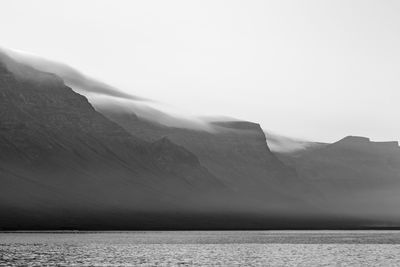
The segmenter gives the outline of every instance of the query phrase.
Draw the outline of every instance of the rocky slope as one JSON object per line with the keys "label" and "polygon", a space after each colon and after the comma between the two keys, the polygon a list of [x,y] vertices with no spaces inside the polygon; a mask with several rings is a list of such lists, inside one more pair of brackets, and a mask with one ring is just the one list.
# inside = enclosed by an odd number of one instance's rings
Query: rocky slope
{"label": "rocky slope", "polygon": [[305,206],[312,206],[316,209],[320,205],[313,201],[317,196],[310,186],[299,178],[294,169],[287,166],[270,151],[266,142],[266,137],[259,124],[243,121],[210,122],[211,130],[198,130],[164,126],[138,117],[134,113],[130,113],[115,107],[96,105],[96,109],[107,117],[120,125],[135,136],[151,141],[165,137],[184,147],[197,156],[202,165],[222,181],[230,190],[255,201],[263,201],[255,205],[260,209],[265,208],[280,210],[284,212],[293,212],[301,206],[300,210],[304,211]]}
{"label": "rocky slope", "polygon": [[[267,140],[259,124],[243,121],[194,122],[173,117],[158,110],[134,106],[142,99],[127,95],[62,65],[33,60],[31,65],[0,52],[0,215],[0,228],[6,229],[237,229],[350,228],[399,225],[400,217],[398,202],[400,165],[399,148],[396,142],[377,143],[361,137],[348,137],[333,144],[318,144],[269,136]],[[282,153],[273,153],[267,145],[268,140],[273,142],[275,147],[283,147]],[[129,105],[121,106],[124,101],[130,101]]]}
{"label": "rocky slope", "polygon": [[400,210],[398,205],[400,201],[399,193],[400,189],[400,148],[397,142],[373,142],[364,137],[349,136],[332,144],[291,155],[287,154],[280,156],[284,161],[295,168],[301,177],[311,183],[323,193],[332,212],[343,215],[347,214],[361,218],[370,218],[378,221],[383,225],[397,222],[400,218]]}
{"label": "rocky slope", "polygon": [[[182,212],[189,209],[194,213],[206,209],[208,197],[223,188],[223,184],[202,165],[193,153],[165,139],[149,142],[133,136],[115,123],[109,120],[95,110],[85,97],[74,92],[56,75],[39,71],[14,61],[3,53],[0,58],[0,211],[0,227],[34,227],[83,226],[97,221],[99,225],[124,225],[129,222],[132,227],[147,226],[144,217],[129,220],[138,213],[155,213]],[[116,214],[123,214],[127,220],[119,216],[119,222],[114,221]]]}

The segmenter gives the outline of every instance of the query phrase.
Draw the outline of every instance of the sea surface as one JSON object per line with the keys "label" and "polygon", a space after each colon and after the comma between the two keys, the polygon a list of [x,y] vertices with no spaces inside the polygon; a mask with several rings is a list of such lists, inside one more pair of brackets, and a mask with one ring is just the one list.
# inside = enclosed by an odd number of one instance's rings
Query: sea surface
{"label": "sea surface", "polygon": [[400,231],[159,231],[147,232],[66,232],[0,233],[0,266],[400,266]]}

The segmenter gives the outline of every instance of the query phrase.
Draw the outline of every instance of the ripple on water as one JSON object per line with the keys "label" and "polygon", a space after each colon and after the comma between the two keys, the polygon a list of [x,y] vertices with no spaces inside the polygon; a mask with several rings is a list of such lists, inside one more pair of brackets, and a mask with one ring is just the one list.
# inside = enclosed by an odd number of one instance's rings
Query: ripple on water
{"label": "ripple on water", "polygon": [[0,234],[0,266],[119,266],[296,266],[314,266],[329,265],[352,266],[400,266],[400,232],[356,231],[336,232],[332,231],[316,232],[270,232],[266,231],[254,232],[230,232],[217,231],[213,232],[141,232],[60,234],[54,233],[14,233]]}

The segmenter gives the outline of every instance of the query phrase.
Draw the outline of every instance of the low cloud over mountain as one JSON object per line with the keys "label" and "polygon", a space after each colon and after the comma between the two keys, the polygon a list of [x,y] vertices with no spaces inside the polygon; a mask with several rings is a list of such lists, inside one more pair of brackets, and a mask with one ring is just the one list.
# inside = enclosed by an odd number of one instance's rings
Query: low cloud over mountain
{"label": "low cloud over mountain", "polygon": [[0,211],[0,228],[9,229],[230,229],[356,228],[380,226],[399,226],[400,214],[398,210],[400,183],[400,150],[397,142],[371,142],[368,138],[350,136],[332,144],[315,143],[264,132],[257,123],[227,118],[203,118],[176,115],[159,108],[159,103],[140,97],[129,95],[104,83],[88,77],[68,66],[9,50],[3,49],[0,53]]}

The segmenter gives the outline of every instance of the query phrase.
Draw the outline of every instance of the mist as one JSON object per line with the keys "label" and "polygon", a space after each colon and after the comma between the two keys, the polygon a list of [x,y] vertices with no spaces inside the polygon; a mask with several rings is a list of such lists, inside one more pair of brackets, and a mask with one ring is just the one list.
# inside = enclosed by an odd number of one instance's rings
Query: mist
{"label": "mist", "polygon": [[[9,60],[8,68],[19,77],[26,79],[38,79],[37,74],[35,76],[29,75],[28,70],[23,66],[26,65],[43,72],[42,82],[50,77],[44,73],[52,73],[62,78],[65,84],[70,87],[76,92],[85,95],[94,107],[100,109],[112,109],[117,112],[123,112],[127,114],[133,114],[143,119],[163,125],[171,127],[179,127],[198,130],[211,131],[216,131],[210,122],[212,117],[203,118],[199,116],[189,115],[181,115],[188,113],[165,103],[158,102],[158,101],[126,93],[114,87],[96,79],[92,78],[65,64],[49,60],[26,52],[13,50],[13,49],[0,48],[0,52],[18,62],[23,64],[12,64]],[[214,116],[214,119],[222,119],[223,117]]]}
{"label": "mist", "polygon": [[271,150],[271,151],[281,153],[292,153],[301,151],[309,149],[315,147],[317,147],[323,143],[318,143],[302,139],[295,138],[277,134],[270,131],[265,131],[266,138],[268,145]]}
{"label": "mist", "polygon": [[[119,186],[108,192],[112,199],[120,198],[120,207],[155,212],[161,211],[165,203],[159,204],[158,197],[166,191],[176,194],[175,198],[186,199],[184,203],[171,203],[194,218],[205,213],[212,217],[214,213],[221,214],[213,226],[222,223],[225,215],[234,218],[248,217],[246,223],[250,223],[255,217],[262,223],[272,216],[282,223],[282,217],[291,216],[297,222],[305,217],[309,219],[329,220],[335,216],[344,221],[348,218],[375,220],[397,218],[397,213],[393,212],[398,199],[392,187],[398,186],[398,142],[372,142],[367,138],[352,136],[330,145],[326,145],[267,132],[266,137],[272,151],[286,155],[278,158],[267,149],[264,134],[259,124],[240,121],[230,117],[196,117],[165,111],[169,106],[156,101],[134,96],[125,96],[111,86],[99,82],[61,64],[54,63],[35,57],[25,61],[23,56],[16,56],[16,52],[0,53],[1,61],[18,79],[12,79],[8,71],[4,71],[5,92],[14,98],[5,98],[6,110],[4,119],[12,122],[5,125],[5,140],[14,140],[14,146],[0,144],[13,153],[4,153],[4,159],[14,155],[16,167],[20,162],[17,146],[23,144],[23,151],[34,158],[38,154],[28,149],[32,135],[46,144],[43,148],[39,146],[40,151],[46,151],[50,148],[58,146],[59,142],[52,143],[42,130],[35,131],[30,127],[44,128],[59,139],[63,145],[58,152],[57,174],[48,173],[47,180],[54,176],[60,178],[61,188],[67,187],[72,193],[76,188],[69,185],[70,179],[63,180],[69,163],[74,170],[69,173],[69,177],[80,177],[79,189],[89,191],[92,185],[88,183],[86,188],[81,186],[81,181],[87,182],[92,175],[106,181],[94,197],[103,201],[101,192],[117,181]],[[136,171],[144,165],[146,170],[159,169],[165,170],[156,182],[146,178],[155,178],[149,172],[141,182],[146,181],[154,197],[151,204],[141,205],[140,201],[148,198],[147,194],[125,189],[126,180],[136,176]],[[81,101],[81,106],[68,105],[70,98],[50,99],[41,86],[46,82],[58,82],[46,87],[47,93],[53,86],[76,101]],[[205,177],[205,183],[212,181],[204,191],[183,194],[188,185]],[[297,157],[297,152],[311,149],[322,145],[329,150],[315,149],[316,154],[307,153],[305,158]],[[182,184],[176,183],[176,172],[170,172],[171,168],[190,178]],[[47,170],[48,164],[54,159],[44,152],[40,166]],[[123,116],[132,115],[127,121],[110,118],[109,113],[118,113]],[[146,148],[142,150],[133,145],[127,146],[133,137],[143,138],[136,141]],[[90,155],[84,163],[84,169],[90,166],[92,172],[88,177],[86,171],[82,171],[82,155]],[[96,110],[102,114],[96,113],[81,95],[73,93],[71,88],[87,97]],[[223,191],[213,190],[216,184],[226,186]],[[130,203],[131,192],[135,192],[135,205]],[[136,117],[153,123],[151,125],[136,120]],[[70,140],[76,130],[82,134]],[[113,154],[106,151],[104,147],[114,148]],[[156,137],[153,141],[145,139],[152,134]],[[6,116],[10,110],[18,117]],[[43,176],[29,175],[40,181]],[[13,139],[15,134],[22,135],[18,140]],[[18,205],[24,205],[24,201],[18,198]],[[31,172],[18,167],[16,171]],[[37,123],[30,118],[36,114]],[[66,161],[63,153],[70,153]],[[99,168],[99,161],[103,164],[105,169]],[[70,192],[65,192],[66,202]],[[9,198],[13,198],[13,193],[7,193]],[[125,169],[127,161],[132,164]],[[74,149],[63,149],[72,145]],[[282,163],[281,158],[289,161]],[[78,170],[80,176],[73,173]],[[10,178],[10,184],[16,181]],[[96,138],[90,139],[91,133]]]}

